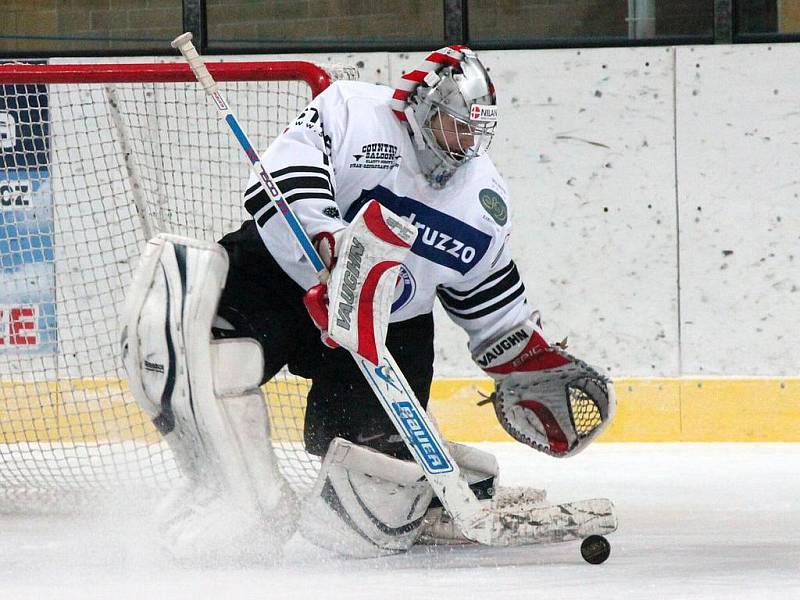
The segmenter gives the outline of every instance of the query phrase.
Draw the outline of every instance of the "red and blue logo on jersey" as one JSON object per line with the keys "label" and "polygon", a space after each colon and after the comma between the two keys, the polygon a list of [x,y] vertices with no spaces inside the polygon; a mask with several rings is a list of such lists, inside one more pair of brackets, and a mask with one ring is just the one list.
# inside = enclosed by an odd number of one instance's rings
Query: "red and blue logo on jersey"
{"label": "red and blue logo on jersey", "polygon": [[371,190],[364,190],[359,198],[349,207],[344,219],[350,222],[364,204],[373,198],[393,212],[407,219],[418,228],[419,234],[410,251],[430,261],[454,270],[464,275],[482,259],[491,244],[491,236],[452,216],[444,213],[414,199],[398,196],[381,185]]}

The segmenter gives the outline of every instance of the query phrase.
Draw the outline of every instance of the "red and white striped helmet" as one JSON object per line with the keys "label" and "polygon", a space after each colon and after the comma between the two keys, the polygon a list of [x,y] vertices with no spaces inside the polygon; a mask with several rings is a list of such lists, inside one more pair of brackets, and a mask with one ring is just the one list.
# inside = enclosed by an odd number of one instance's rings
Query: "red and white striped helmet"
{"label": "red and white striped helmet", "polygon": [[460,165],[486,151],[491,142],[497,121],[497,111],[494,87],[486,70],[473,51],[465,46],[454,45],[442,48],[429,54],[420,67],[404,75],[393,96],[392,108],[397,118],[408,124],[415,142],[418,160],[423,173],[433,187],[442,188]]}

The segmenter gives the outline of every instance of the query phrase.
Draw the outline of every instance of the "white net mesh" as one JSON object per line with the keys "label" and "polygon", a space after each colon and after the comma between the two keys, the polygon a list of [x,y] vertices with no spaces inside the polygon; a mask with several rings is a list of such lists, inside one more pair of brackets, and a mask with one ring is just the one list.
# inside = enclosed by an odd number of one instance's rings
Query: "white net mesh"
{"label": "white net mesh", "polygon": [[[240,225],[245,216],[240,197],[249,172],[239,150],[196,83],[142,83],[82,84],[78,79],[70,84],[0,84],[0,397],[0,509],[12,504],[41,508],[65,497],[71,502],[88,494],[124,488],[149,489],[164,487],[181,476],[169,450],[128,393],[118,351],[118,314],[147,232],[167,231],[212,241]],[[302,81],[241,81],[220,84],[255,146],[263,149],[310,100],[310,88]],[[297,491],[307,491],[314,479],[318,460],[304,453],[301,441],[307,382],[282,374],[266,386],[275,444],[283,472]],[[30,503],[31,495],[46,497],[45,504]],[[137,200],[144,210],[137,214]]]}

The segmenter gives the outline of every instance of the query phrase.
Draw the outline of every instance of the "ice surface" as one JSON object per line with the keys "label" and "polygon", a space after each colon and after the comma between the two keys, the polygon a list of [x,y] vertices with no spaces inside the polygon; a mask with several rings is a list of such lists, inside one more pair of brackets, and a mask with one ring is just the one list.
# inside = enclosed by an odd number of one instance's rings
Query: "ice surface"
{"label": "ice surface", "polygon": [[300,539],[293,540],[279,566],[175,566],[157,549],[150,524],[104,514],[81,519],[0,515],[0,598],[90,599],[95,598],[264,598],[364,599],[413,598],[456,600],[479,598],[572,600],[768,598],[772,600],[800,598],[800,444],[596,444],[574,459],[551,459],[515,444],[480,444],[498,455],[504,485],[545,486],[553,502],[604,495],[617,503],[621,530],[609,537],[613,551],[607,563],[595,567],[582,561],[577,543],[509,549],[471,547],[450,549],[420,548],[406,555],[360,561],[333,558]]}

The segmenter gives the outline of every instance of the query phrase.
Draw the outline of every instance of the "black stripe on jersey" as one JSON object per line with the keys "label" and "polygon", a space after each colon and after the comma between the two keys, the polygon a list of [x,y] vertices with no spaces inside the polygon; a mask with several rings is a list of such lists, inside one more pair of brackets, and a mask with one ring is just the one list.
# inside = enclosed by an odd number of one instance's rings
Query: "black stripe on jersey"
{"label": "black stripe on jersey", "polygon": [[516,269],[515,263],[511,260],[510,263],[498,271],[493,273],[480,283],[469,290],[463,291],[442,287],[450,296],[459,297],[466,297],[472,294],[479,289],[491,282],[504,277],[511,271]]}
{"label": "black stripe on jersey", "polygon": [[[443,303],[445,310],[454,317],[464,320],[472,320],[481,318],[498,310],[510,304],[525,292],[524,286],[521,281],[519,287],[512,293],[493,304],[473,313],[464,314],[450,309]],[[439,296],[441,300],[441,294]]]}
{"label": "black stripe on jersey", "polygon": [[278,178],[291,173],[317,173],[323,175],[330,180],[330,172],[326,169],[314,166],[291,166],[271,172],[270,174],[273,179]]}
{"label": "black stripe on jersey", "polygon": [[265,191],[262,188],[258,193],[247,199],[244,204],[245,208],[250,215],[254,216],[266,206],[270,201]]}
{"label": "black stripe on jersey", "polygon": [[262,185],[260,181],[259,181],[254,184],[248,188],[246,190],[244,194],[244,198],[248,198],[253,195],[260,190],[261,190]]}
{"label": "black stripe on jersey", "polygon": [[450,311],[468,311],[493,300],[499,297],[521,283],[520,277],[517,269],[513,261],[510,264],[513,268],[504,276],[491,286],[484,289],[467,297],[457,298],[453,296],[448,288],[440,288],[439,293],[439,297],[443,305]]}
{"label": "black stripe on jersey", "polygon": [[[296,193],[286,198],[287,204],[291,204],[299,200],[308,199],[312,199],[329,200],[333,205],[333,195],[325,194],[318,192],[299,192],[301,193]],[[277,213],[277,209],[273,206],[272,206],[257,219],[257,224],[262,227],[266,224],[269,219]]]}
{"label": "black stripe on jersey", "polygon": [[[326,188],[333,194],[333,188],[330,172],[322,167],[310,166],[291,166],[272,172],[271,175],[282,192],[300,187],[313,188]],[[324,181],[324,185],[320,182]]]}
{"label": "black stripe on jersey", "polygon": [[474,306],[492,298],[500,295],[501,291],[494,291],[505,284],[505,289],[520,281],[519,273],[513,260],[504,267],[485,278],[481,283],[466,291],[440,286],[438,291],[446,297],[447,304],[456,309]]}
{"label": "black stripe on jersey", "polygon": [[302,177],[298,176],[284,179],[280,181],[276,181],[277,186],[283,194],[287,194],[289,191],[300,188],[311,189],[323,189],[332,193],[332,188],[328,179],[315,176],[308,176]]}
{"label": "black stripe on jersey", "polygon": [[[297,172],[297,177],[287,177],[281,181],[275,181],[278,188],[286,197],[291,190],[300,188],[325,190],[330,193],[331,200],[333,191],[329,172],[325,169],[313,166],[291,166],[269,173],[273,180]],[[266,193],[261,187],[261,182],[257,182],[247,188],[244,194],[245,201],[244,205],[249,215],[254,216],[269,204],[269,199]],[[327,194],[321,194],[320,197],[327,197]],[[324,175],[323,179],[317,175]],[[274,209],[270,215],[275,213]],[[287,202],[291,201],[287,197]]]}

